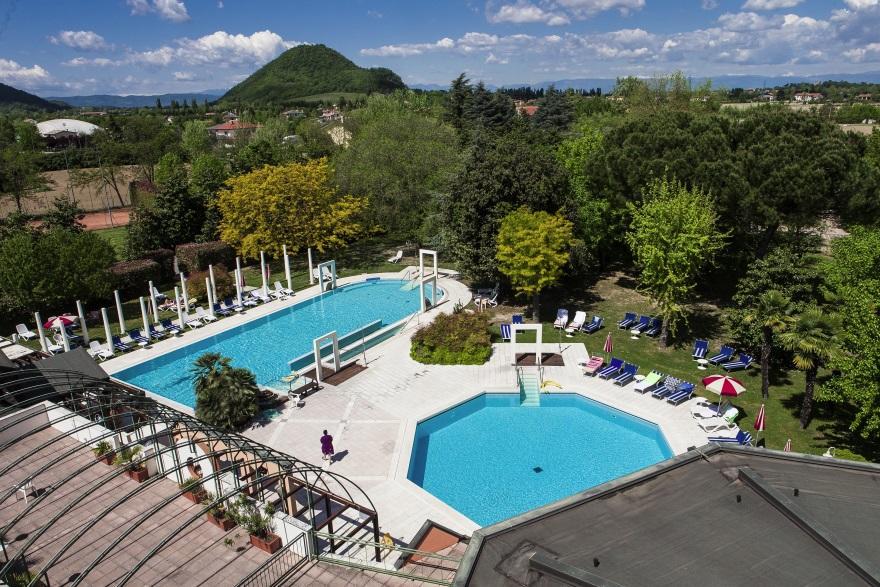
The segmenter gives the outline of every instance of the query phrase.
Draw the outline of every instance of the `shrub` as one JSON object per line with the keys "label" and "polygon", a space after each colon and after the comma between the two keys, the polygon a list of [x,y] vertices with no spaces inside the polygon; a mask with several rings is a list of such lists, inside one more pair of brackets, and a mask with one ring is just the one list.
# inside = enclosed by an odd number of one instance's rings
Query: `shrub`
{"label": "shrub", "polygon": [[110,267],[110,272],[113,277],[114,287],[126,296],[147,295],[147,285],[149,281],[159,282],[162,272],[159,263],[150,259],[138,259],[130,261],[117,262]]}
{"label": "shrub", "polygon": [[197,271],[206,270],[209,265],[223,264],[228,266],[234,262],[235,257],[233,249],[221,240],[202,243],[191,243],[179,245],[176,250],[178,258],[179,268],[187,273]]}
{"label": "shrub", "polygon": [[164,283],[174,281],[174,251],[170,249],[162,248],[150,250],[145,251],[138,257],[141,259],[147,259],[152,260],[159,264],[161,273],[159,282]]}
{"label": "shrub", "polygon": [[231,367],[231,360],[216,353],[205,353],[196,360],[191,369],[194,384],[196,401],[195,410],[196,417],[212,426],[228,431],[241,429],[259,412],[257,397],[259,391],[254,374],[247,369]]}
{"label": "shrub", "polygon": [[[233,297],[236,293],[235,283],[233,277],[223,265],[217,265],[213,267],[218,301],[228,297]],[[198,271],[188,275],[188,294],[196,299],[207,301],[207,295],[205,278],[210,276],[209,271]]]}
{"label": "shrub", "polygon": [[460,313],[454,314],[441,314],[429,325],[418,330],[412,338],[411,357],[418,362],[429,364],[484,364],[489,358],[492,351],[488,320],[483,315]]}
{"label": "shrub", "polygon": [[229,514],[233,520],[250,534],[265,539],[274,531],[274,521],[272,515],[273,510],[268,505],[261,509],[259,505],[245,496],[240,494],[238,499],[229,509]]}

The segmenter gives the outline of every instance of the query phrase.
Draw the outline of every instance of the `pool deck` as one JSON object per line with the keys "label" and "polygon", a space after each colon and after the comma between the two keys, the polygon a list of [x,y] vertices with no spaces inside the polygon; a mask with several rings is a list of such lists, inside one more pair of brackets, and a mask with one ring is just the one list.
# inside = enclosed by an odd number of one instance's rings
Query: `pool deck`
{"label": "pool deck", "polygon": [[[365,490],[378,511],[382,530],[390,532],[394,538],[408,542],[427,518],[467,535],[480,526],[407,479],[409,458],[417,422],[484,392],[518,393],[510,344],[495,344],[489,363],[477,366],[444,366],[420,364],[409,358],[410,338],[420,325],[428,324],[439,312],[451,312],[456,301],[467,305],[472,293],[460,282],[441,277],[437,283],[447,293],[442,303],[425,314],[414,317],[398,335],[366,351],[367,369],[337,386],[326,386],[306,399],[305,407],[297,408],[289,402],[269,419],[257,421],[243,434],[311,463],[321,463],[320,438],[324,429],[333,434],[337,460],[331,466],[333,471],[351,479]],[[704,445],[708,436],[699,429],[689,411],[690,402],[677,406],[634,392],[632,383],[622,388],[606,381],[584,376],[577,364],[589,356],[585,344],[571,344],[563,338],[561,343],[545,340],[542,351],[562,353],[566,366],[544,368],[544,378],[558,382],[565,393],[576,393],[658,424],[674,454],[684,453],[688,447]],[[234,315],[172,339],[101,364],[111,374],[153,357],[294,304],[319,293],[317,285],[298,292],[293,298],[249,309],[245,315]],[[406,268],[399,272],[338,279],[340,285],[370,277],[401,278]],[[595,334],[588,348],[600,353],[605,331]],[[517,343],[517,352],[535,352],[535,344]],[[695,366],[694,381],[701,373]],[[190,409],[177,405],[173,406],[191,413]]]}

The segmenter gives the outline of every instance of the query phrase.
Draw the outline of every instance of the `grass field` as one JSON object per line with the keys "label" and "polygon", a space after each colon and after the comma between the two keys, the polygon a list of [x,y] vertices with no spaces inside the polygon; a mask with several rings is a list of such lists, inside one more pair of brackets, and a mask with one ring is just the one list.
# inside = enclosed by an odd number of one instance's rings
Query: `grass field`
{"label": "grass field", "polygon": [[[711,365],[706,371],[699,370],[692,358],[692,339],[677,346],[662,348],[658,340],[645,336],[633,341],[628,330],[617,329],[617,323],[627,311],[650,315],[652,311],[649,301],[634,289],[634,281],[623,275],[615,275],[602,279],[582,292],[572,292],[560,300],[548,300],[542,305],[543,341],[550,346],[583,343],[591,354],[601,355],[606,335],[611,332],[614,356],[639,365],[639,372],[645,374],[654,369],[695,383],[703,396],[717,402],[718,396],[701,388],[700,380],[707,375],[724,371]],[[827,413],[817,404],[814,410],[814,418],[806,430],[801,430],[798,419],[804,384],[803,373],[793,369],[787,372],[771,374],[770,398],[766,402],[766,432],[757,434],[752,427],[762,401],[760,389],[760,369],[756,366],[733,375],[745,384],[748,391],[731,402],[742,412],[737,423],[757,439],[763,439],[767,448],[782,449],[787,439],[792,438],[793,451],[821,454],[830,446],[838,447],[840,457],[858,459],[877,457],[871,454],[859,455],[865,448],[848,446],[848,437],[832,414]],[[578,333],[570,338],[552,327],[551,316],[555,316],[557,306],[567,308],[572,318],[576,310],[585,310],[590,318],[594,314],[604,317],[605,327],[593,335]],[[710,340],[710,352],[714,353],[725,340],[717,309],[703,304],[696,318],[691,318],[691,327]],[[498,306],[495,322],[508,321],[511,313],[523,309],[515,306]],[[534,337],[525,332],[521,340],[534,342]],[[500,331],[496,323],[494,333],[500,340]],[[623,388],[621,393],[634,393],[628,388]]]}
{"label": "grass field", "polygon": [[124,258],[127,235],[127,227],[122,226],[93,231],[98,235],[108,241],[115,250],[117,260],[123,260]]}

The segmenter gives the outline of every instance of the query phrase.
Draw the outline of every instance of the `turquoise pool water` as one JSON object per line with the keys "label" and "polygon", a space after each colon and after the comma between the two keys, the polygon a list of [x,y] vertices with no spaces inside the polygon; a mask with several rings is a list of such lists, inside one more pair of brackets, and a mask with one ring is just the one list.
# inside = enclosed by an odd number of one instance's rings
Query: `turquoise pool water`
{"label": "turquoise pool water", "polygon": [[519,394],[483,394],[418,424],[408,474],[409,479],[483,527],[568,496],[674,456],[658,426],[576,394],[541,394],[539,407],[521,407]]}
{"label": "turquoise pool water", "polygon": [[205,352],[217,352],[232,359],[232,365],[251,369],[260,385],[286,390],[279,378],[289,373],[288,361],[312,350],[313,339],[335,330],[340,337],[376,320],[382,320],[383,325],[390,325],[419,310],[419,288],[411,289],[407,282],[399,280],[372,280],[347,285],[194,343],[115,373],[114,377],[193,408],[196,401],[189,372],[193,362]]}

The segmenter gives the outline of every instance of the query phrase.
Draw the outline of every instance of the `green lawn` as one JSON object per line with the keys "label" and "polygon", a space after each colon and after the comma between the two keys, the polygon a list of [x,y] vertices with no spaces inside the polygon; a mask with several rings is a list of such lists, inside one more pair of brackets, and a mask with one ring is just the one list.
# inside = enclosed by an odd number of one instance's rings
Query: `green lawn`
{"label": "green lawn", "polygon": [[115,227],[93,231],[97,234],[109,242],[114,249],[117,260],[123,260],[124,258],[127,235],[127,227],[123,226]]}
{"label": "green lawn", "polygon": [[[618,276],[603,279],[580,293],[571,291],[560,300],[549,299],[542,305],[543,341],[550,346],[583,343],[591,354],[601,354],[606,335],[611,332],[615,356],[639,365],[639,372],[645,374],[654,369],[695,383],[701,389],[700,380],[707,375],[724,371],[711,365],[706,371],[699,370],[692,358],[692,339],[675,347],[662,348],[657,340],[644,336],[632,341],[629,331],[619,330],[616,324],[627,311],[651,315],[650,303],[634,289],[633,281],[625,276]],[[822,454],[829,445],[858,452],[859,447],[849,447],[845,436],[840,431],[841,425],[817,406],[814,419],[806,430],[801,430],[798,419],[804,383],[803,373],[794,369],[771,377],[770,398],[766,402],[766,431],[758,436],[753,429],[754,420],[762,401],[760,390],[760,369],[756,366],[734,374],[749,390],[731,402],[740,410],[739,425],[758,439],[764,438],[767,448],[782,449],[787,439],[791,437],[794,451],[816,454]],[[605,327],[593,335],[579,333],[570,338],[551,326],[557,307],[567,308],[573,318],[575,310],[585,310],[590,318],[595,314],[605,318]],[[691,329],[710,339],[710,352],[714,353],[725,340],[716,309],[703,305],[696,318],[691,318]],[[501,306],[496,322],[507,321],[509,314],[522,308]],[[859,459],[863,458],[844,449],[837,456]],[[717,396],[702,389],[698,394],[717,402]],[[524,342],[534,341],[534,337],[525,332],[522,338]],[[500,340],[500,333],[496,323],[494,333]],[[634,393],[628,388],[624,388],[621,393]]]}

